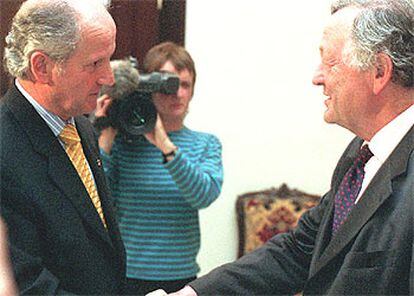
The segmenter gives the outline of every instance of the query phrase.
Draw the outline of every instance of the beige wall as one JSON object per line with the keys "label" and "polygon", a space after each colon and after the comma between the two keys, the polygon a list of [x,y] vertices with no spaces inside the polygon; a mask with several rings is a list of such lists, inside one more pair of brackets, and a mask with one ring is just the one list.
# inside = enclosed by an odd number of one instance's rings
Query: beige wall
{"label": "beige wall", "polygon": [[327,124],[323,121],[324,99],[321,88],[312,85],[311,81],[313,73],[319,61],[319,43],[323,27],[329,15],[329,0],[314,1],[238,0],[187,0],[186,46],[195,59],[198,72],[198,79],[193,100],[186,123],[190,128],[212,132],[222,140],[225,177],[222,193],[217,201],[207,209],[201,211],[202,246],[198,259],[202,275],[220,264],[235,260],[237,252],[237,228],[235,212],[235,203],[237,195],[250,191],[265,189],[285,183],[291,186],[316,194],[323,194],[329,187],[331,174],[338,159],[352,136],[349,132],[337,126]]}

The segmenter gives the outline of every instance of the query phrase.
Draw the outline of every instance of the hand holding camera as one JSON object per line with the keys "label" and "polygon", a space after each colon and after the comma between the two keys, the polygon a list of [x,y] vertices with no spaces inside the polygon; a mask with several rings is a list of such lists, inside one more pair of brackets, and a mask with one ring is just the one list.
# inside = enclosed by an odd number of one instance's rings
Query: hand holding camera
{"label": "hand holding camera", "polygon": [[[116,136],[117,132],[117,130],[111,126],[107,126],[101,130],[101,134],[98,140],[99,144],[99,147],[104,150],[107,154],[110,154],[112,148],[113,142]],[[107,116],[107,111],[110,106],[112,102],[112,100],[107,94],[103,94],[105,95],[100,96],[97,101],[97,106],[95,114],[96,118],[106,118]]]}
{"label": "hand holding camera", "polygon": [[98,99],[98,106],[95,123],[95,127],[102,130],[108,127],[112,127],[120,131],[126,138],[132,138],[150,132],[155,126],[157,118],[157,111],[152,101],[152,93],[157,92],[167,94],[172,94],[176,93],[179,87],[179,79],[176,75],[169,73],[152,72],[152,73],[140,75],[137,88],[131,92],[127,92],[123,94],[118,98],[102,98],[100,102]]}
{"label": "hand holding camera", "polygon": [[173,143],[168,136],[161,119],[159,115],[157,115],[155,126],[152,130],[144,134],[147,140],[155,146],[159,148],[161,152],[165,155],[172,154],[170,153],[177,150],[177,148]]}

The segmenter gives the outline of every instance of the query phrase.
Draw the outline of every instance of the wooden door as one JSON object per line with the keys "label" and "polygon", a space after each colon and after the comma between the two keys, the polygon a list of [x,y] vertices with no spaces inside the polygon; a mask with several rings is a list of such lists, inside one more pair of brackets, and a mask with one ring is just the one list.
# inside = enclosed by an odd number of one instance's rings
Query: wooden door
{"label": "wooden door", "polygon": [[11,79],[5,71],[3,67],[3,59],[5,42],[5,38],[10,28],[10,24],[13,17],[15,13],[18,9],[23,1],[24,0],[0,0],[0,36],[1,40],[0,57],[1,62],[0,73],[0,98],[5,93],[7,89]]}
{"label": "wooden door", "polygon": [[[144,56],[151,47],[163,41],[173,41],[184,46],[185,18],[186,0],[112,0],[109,10],[117,25],[117,47],[112,59],[117,59],[132,56],[136,57],[141,65]],[[1,40],[0,57],[2,62],[5,43],[5,38],[9,29],[12,18],[24,0],[0,0],[0,36]],[[6,91],[10,82],[10,78],[1,66],[0,73],[0,96],[2,96]]]}

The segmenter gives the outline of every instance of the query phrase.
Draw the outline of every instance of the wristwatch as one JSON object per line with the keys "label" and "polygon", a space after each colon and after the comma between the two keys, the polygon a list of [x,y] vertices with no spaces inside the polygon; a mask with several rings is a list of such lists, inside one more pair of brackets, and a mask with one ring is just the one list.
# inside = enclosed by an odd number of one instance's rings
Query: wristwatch
{"label": "wristwatch", "polygon": [[167,154],[162,153],[163,159],[163,164],[165,164],[174,158],[176,154],[176,150],[175,149],[170,152],[166,153]]}

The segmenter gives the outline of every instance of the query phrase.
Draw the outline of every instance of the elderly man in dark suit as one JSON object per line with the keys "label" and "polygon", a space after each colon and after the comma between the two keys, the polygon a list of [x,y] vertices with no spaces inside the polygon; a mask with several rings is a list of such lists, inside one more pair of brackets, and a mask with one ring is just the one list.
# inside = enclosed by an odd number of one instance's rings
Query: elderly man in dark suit
{"label": "elderly man in dark suit", "polygon": [[18,288],[21,294],[121,294],[125,276],[125,254],[108,189],[106,183],[93,130],[88,120],[81,115],[95,110],[97,96],[102,85],[112,85],[114,80],[109,61],[115,49],[116,26],[113,20],[102,4],[94,0],[85,1],[73,0],[27,0],[21,7],[14,18],[11,29],[6,39],[5,64],[10,74],[16,78],[13,85],[2,100],[0,107],[0,156],[1,214],[8,227],[11,259]]}
{"label": "elderly man in dark suit", "polygon": [[[356,136],[342,156],[333,175],[330,191],[325,194],[320,204],[303,215],[297,227],[293,232],[276,236],[262,247],[235,262],[227,264],[192,282],[186,287],[173,295],[278,295],[294,294],[301,291],[305,294],[352,295],[414,295],[414,50],[414,4],[412,0],[380,0],[354,1],[339,2],[333,7],[331,20],[325,29],[320,47],[321,61],[313,79],[313,84],[323,86],[327,109],[324,115],[325,121],[337,124],[352,131]],[[161,290],[152,295],[163,295]]]}

